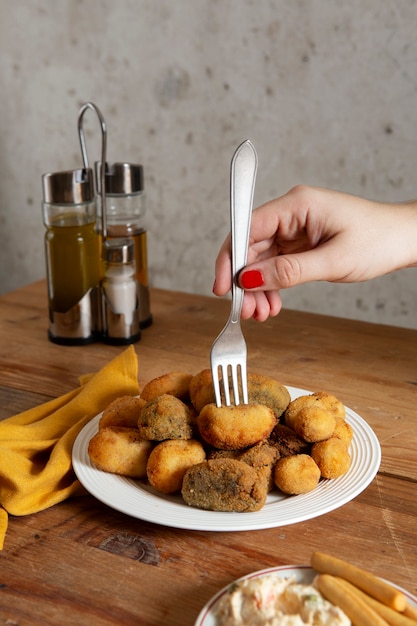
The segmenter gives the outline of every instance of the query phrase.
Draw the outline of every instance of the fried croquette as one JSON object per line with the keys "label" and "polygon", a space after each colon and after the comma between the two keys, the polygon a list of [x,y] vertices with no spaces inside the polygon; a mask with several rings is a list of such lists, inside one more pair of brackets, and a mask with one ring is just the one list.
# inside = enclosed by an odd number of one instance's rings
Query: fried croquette
{"label": "fried croquette", "polygon": [[296,398],[290,402],[285,412],[285,422],[290,428],[294,417],[302,408],[313,406],[318,406],[330,412],[336,417],[345,417],[345,406],[334,396],[326,392],[319,391],[308,395],[303,395]]}
{"label": "fried croquette", "polygon": [[284,421],[290,428],[294,418],[301,409],[308,406],[312,406],[318,402],[318,399],[311,395],[304,395],[296,398],[290,402],[284,414]]}
{"label": "fried croquette", "polygon": [[294,432],[292,429],[279,422],[274,428],[269,438],[269,443],[277,449],[280,457],[289,456],[302,453],[309,453],[311,446]]}
{"label": "fried croquette", "polygon": [[146,467],[148,459],[152,449],[152,443],[141,438],[137,429],[122,427],[106,427],[99,430],[97,434],[93,436],[88,445],[88,455],[95,466],[99,469],[106,472],[137,478],[142,478],[146,477]]}
{"label": "fried croquette", "polygon": [[265,440],[244,450],[225,450],[211,449],[208,454],[207,459],[230,458],[240,460],[252,466],[257,470],[259,479],[264,481],[269,492],[273,487],[273,481],[272,474],[274,465],[279,456],[279,452],[277,448],[269,443],[269,440]]}
{"label": "fried croquette", "polygon": [[237,406],[227,406],[218,407],[213,403],[205,406],[198,416],[197,421],[198,430],[205,442],[216,448],[226,450],[236,450],[246,448],[259,442],[269,436],[276,423],[276,418],[271,408],[262,405],[250,404],[241,404]]}
{"label": "fried croquette", "polygon": [[276,486],[284,493],[288,495],[296,495],[306,493],[313,490],[318,484],[320,479],[320,470],[318,466],[311,456],[304,454],[289,456],[279,459],[276,464],[274,470],[274,481]]}
{"label": "fried croquette", "polygon": [[242,452],[241,450],[226,450],[210,449],[207,456],[208,459],[225,458],[231,458],[238,459]]}
{"label": "fried croquette", "polygon": [[[258,374],[248,374],[248,399],[250,404],[259,404],[267,406],[273,410],[278,419],[287,407],[291,399],[287,388],[274,379],[270,377]],[[200,413],[204,406],[215,402],[211,370],[205,369],[191,379],[189,388],[191,401],[197,412]],[[228,388],[232,388],[231,381]]]}
{"label": "fried croquette", "polygon": [[286,420],[286,425],[293,429],[298,436],[310,443],[324,440],[329,438],[333,434],[336,424],[336,419],[333,413],[317,405],[309,405],[311,406],[302,407],[297,413],[293,414],[291,420]]}
{"label": "fried croquette", "polygon": [[141,392],[141,397],[147,402],[163,394],[170,394],[184,401],[189,400],[189,385],[192,378],[192,375],[188,373],[179,371],[174,371],[153,379],[146,383]]}
{"label": "fried croquette", "polygon": [[213,386],[211,371],[210,369],[204,369],[191,378],[189,385],[189,394],[191,402],[197,413],[200,413],[204,406],[215,402],[215,396]]}
{"label": "fried croquette", "polygon": [[143,399],[133,396],[124,396],[117,398],[106,407],[99,421],[99,428],[118,426],[137,428],[138,418],[143,407],[146,403]]}
{"label": "fried croquette", "polygon": [[351,463],[351,458],[346,443],[340,439],[335,437],[331,437],[325,441],[319,442],[312,446],[311,456],[319,468],[323,478],[332,479],[337,478],[347,472]]}
{"label": "fried croquette", "polygon": [[281,416],[289,404],[291,399],[289,392],[287,388],[274,379],[268,376],[257,374],[248,374],[248,395],[249,403],[254,404],[259,404],[267,406],[272,409],[277,419]]}
{"label": "fried croquette", "polygon": [[348,447],[352,441],[353,435],[353,430],[351,426],[344,419],[340,417],[336,417],[336,424],[335,429],[332,436],[341,439]]}
{"label": "fried croquette", "polygon": [[206,461],[190,468],[185,474],[181,491],[184,501],[189,505],[201,509],[217,511],[238,512],[259,511],[265,504],[267,495],[266,491],[259,483],[258,476],[256,470],[245,462],[234,459],[222,459],[218,458]]}
{"label": "fried croquette", "polygon": [[191,439],[194,433],[195,419],[195,413],[183,402],[174,396],[167,394],[163,394],[146,403],[141,412],[138,421],[137,427],[142,438],[154,441],[162,441],[170,439]]}
{"label": "fried croquette", "polygon": [[152,451],[149,457],[146,468],[147,476],[150,485],[157,490],[166,494],[178,492],[181,490],[183,478],[186,471],[192,466],[205,461],[206,455],[203,446],[199,441],[178,439],[160,442]]}
{"label": "fried croquette", "polygon": [[279,453],[276,447],[269,444],[268,441],[263,441],[242,452],[237,458],[253,467],[257,472],[259,481],[263,484],[268,492],[271,491],[274,485],[273,476],[273,472],[274,466],[279,457]]}
{"label": "fried croquette", "polygon": [[327,392],[319,391],[312,394],[313,397],[320,401],[321,406],[335,414],[336,418],[337,417],[345,418],[346,414],[345,406],[343,404],[337,397]]}

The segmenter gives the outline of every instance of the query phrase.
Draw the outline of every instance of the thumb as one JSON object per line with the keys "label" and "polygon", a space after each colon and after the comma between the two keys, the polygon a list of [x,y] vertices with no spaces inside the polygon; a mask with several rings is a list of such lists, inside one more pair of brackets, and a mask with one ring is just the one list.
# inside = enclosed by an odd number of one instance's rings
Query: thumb
{"label": "thumb", "polygon": [[276,256],[263,261],[248,265],[242,270],[239,276],[239,284],[244,289],[268,291],[290,288],[308,282],[322,280],[336,280],[335,273],[335,268],[329,255],[321,247],[303,252]]}

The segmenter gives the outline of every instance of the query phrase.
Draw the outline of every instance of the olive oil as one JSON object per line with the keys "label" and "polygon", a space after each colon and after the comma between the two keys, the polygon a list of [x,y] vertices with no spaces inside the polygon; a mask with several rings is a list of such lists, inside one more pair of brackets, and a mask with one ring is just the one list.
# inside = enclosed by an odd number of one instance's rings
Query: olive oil
{"label": "olive oil", "polygon": [[87,293],[90,289],[98,287],[100,282],[99,259],[100,253],[99,240],[94,223],[59,226],[54,226],[53,221],[46,232],[45,239],[47,266],[47,275],[50,306],[54,312],[65,313],[74,307]]}
{"label": "olive oil", "polygon": [[67,345],[80,345],[97,340],[101,331],[100,281],[100,239],[96,225],[96,207],[92,169],[84,169],[44,174],[42,178],[44,195],[43,210],[43,220],[46,228],[45,239],[45,248],[49,310],[49,320],[48,337],[52,342]]}

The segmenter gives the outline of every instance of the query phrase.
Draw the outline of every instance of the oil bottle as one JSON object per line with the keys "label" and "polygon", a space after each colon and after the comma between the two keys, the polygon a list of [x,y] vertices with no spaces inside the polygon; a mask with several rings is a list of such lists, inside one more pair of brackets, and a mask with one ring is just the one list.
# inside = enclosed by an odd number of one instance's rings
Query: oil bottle
{"label": "oil bottle", "polygon": [[47,173],[42,176],[43,196],[43,221],[46,228],[45,239],[45,251],[47,275],[49,314],[48,338],[53,342],[68,345],[80,345],[90,343],[96,340],[100,331],[100,243],[96,225],[96,207],[93,171],[87,167],[63,172]]}

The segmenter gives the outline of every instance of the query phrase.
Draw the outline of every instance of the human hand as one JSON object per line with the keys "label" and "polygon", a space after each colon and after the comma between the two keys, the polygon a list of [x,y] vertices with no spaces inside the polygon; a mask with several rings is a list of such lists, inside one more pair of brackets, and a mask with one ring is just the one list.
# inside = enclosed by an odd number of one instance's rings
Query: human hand
{"label": "human hand", "polygon": [[[417,203],[395,204],[378,203],[346,194],[325,189],[297,186],[282,197],[267,203],[253,211],[248,253],[247,266],[240,272],[239,285],[246,290],[241,314],[243,319],[253,317],[259,321],[278,314],[282,306],[280,290],[311,281],[350,282],[365,281],[401,268],[417,264]],[[224,243],[216,259],[214,293],[219,296],[225,295],[231,287],[230,235]]]}

